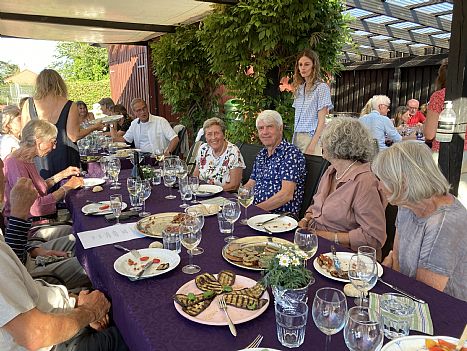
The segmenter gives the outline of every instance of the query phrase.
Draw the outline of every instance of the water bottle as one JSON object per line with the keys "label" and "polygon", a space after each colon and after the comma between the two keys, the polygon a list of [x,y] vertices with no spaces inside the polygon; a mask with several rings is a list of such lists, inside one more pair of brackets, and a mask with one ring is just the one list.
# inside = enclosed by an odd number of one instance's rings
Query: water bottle
{"label": "water bottle", "polygon": [[144,179],[142,170],[140,164],[138,151],[135,151],[133,157],[133,166],[131,174],[132,177],[140,179]]}
{"label": "water bottle", "polygon": [[440,142],[449,142],[452,140],[452,136],[455,128],[456,119],[456,115],[453,109],[452,101],[445,101],[445,106],[444,110],[440,113],[439,117],[437,130],[436,135],[436,139]]}

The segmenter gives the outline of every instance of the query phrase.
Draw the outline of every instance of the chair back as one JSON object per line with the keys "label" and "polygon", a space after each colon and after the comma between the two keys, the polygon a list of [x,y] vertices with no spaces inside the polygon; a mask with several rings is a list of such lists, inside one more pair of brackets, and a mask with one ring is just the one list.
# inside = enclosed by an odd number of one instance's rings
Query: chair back
{"label": "chair back", "polygon": [[176,147],[172,153],[172,154],[179,157],[182,151],[182,146],[185,141],[186,129],[186,127],[185,126],[181,126],[178,132],[177,132],[179,140],[179,141]]}
{"label": "chair back", "polygon": [[398,207],[394,205],[388,204],[385,210],[386,226],[386,230],[387,238],[385,243],[382,249],[382,260],[386,257],[390,250],[392,250],[396,231],[395,223],[398,212]]}
{"label": "chair back", "polygon": [[242,178],[242,184],[245,184],[250,178],[255,160],[257,155],[259,151],[263,149],[262,145],[255,144],[241,143],[236,143],[237,147],[239,148],[244,161],[246,167],[243,171]]}
{"label": "chair back", "polygon": [[328,167],[330,163],[321,156],[309,155],[305,154],[305,165],[307,173],[306,175],[304,189],[304,195],[302,205],[299,214],[299,218],[303,218],[306,211],[312,202],[313,197],[316,192],[318,188],[319,182],[322,176]]}
{"label": "chair back", "polygon": [[204,142],[200,140],[193,144],[188,153],[185,160],[188,168],[188,175],[192,174],[196,166],[196,159],[200,146],[205,143]]}

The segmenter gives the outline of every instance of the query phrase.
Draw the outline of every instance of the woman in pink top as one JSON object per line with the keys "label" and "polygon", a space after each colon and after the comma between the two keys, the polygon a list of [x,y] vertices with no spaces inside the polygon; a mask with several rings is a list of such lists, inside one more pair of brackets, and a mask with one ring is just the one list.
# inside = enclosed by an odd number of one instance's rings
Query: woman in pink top
{"label": "woman in pink top", "polygon": [[305,216],[298,224],[302,227],[314,228],[319,236],[351,248],[356,251],[359,246],[366,245],[374,247],[378,252],[379,257],[381,257],[381,250],[386,240],[385,199],[378,186],[378,180],[371,171],[369,162],[374,156],[374,141],[367,130],[357,119],[346,117],[334,118],[327,126],[321,137],[324,158],[328,160],[331,164],[322,177],[317,192],[313,198],[313,203],[307,210]]}
{"label": "woman in pink top", "polygon": [[[79,175],[79,168],[71,166],[60,172],[45,180],[39,174],[34,163],[35,156],[43,157],[52,151],[56,147],[57,128],[52,124],[44,120],[34,120],[27,123],[22,132],[22,138],[20,142],[20,147],[7,157],[4,162],[5,186],[5,198],[4,215],[6,219],[10,213],[9,193],[11,189],[19,178],[23,177],[31,179],[35,188],[40,195],[31,208],[30,215],[35,217],[53,214],[56,210],[56,202],[62,199],[69,190],[78,188],[84,184],[82,178],[74,177],[73,175]],[[52,193],[48,194],[47,190],[54,185],[64,179],[73,176],[62,186],[57,190]]]}

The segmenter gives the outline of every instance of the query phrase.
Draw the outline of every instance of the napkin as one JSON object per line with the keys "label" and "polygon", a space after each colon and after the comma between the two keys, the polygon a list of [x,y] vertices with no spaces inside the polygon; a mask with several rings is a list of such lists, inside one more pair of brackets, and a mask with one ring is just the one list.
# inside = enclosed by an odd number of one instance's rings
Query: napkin
{"label": "napkin", "polygon": [[[433,324],[428,304],[427,303],[423,304],[415,301],[413,301],[415,305],[415,309],[410,328],[412,330],[418,331],[429,335],[433,335]],[[379,311],[379,307],[380,295],[375,293],[370,293],[369,301],[370,307],[375,311]]]}

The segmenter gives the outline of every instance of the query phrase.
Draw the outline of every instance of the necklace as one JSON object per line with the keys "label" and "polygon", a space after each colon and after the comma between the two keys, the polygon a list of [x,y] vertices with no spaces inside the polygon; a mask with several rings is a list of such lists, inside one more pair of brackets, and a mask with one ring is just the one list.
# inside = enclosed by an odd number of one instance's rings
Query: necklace
{"label": "necklace", "polygon": [[336,170],[335,179],[338,180],[339,180],[343,178],[343,177],[350,169],[358,160],[356,160],[348,166],[341,175],[340,177],[337,176],[337,172]]}

